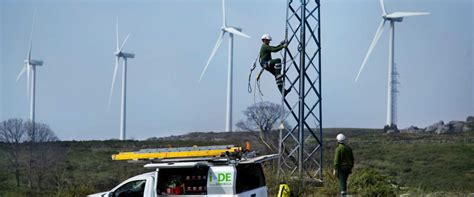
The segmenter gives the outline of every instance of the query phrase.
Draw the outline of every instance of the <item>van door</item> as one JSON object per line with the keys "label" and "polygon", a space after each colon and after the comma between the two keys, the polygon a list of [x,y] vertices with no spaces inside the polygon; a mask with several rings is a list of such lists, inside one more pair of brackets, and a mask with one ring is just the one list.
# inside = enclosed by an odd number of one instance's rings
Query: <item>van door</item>
{"label": "van door", "polygon": [[111,197],[155,197],[154,185],[155,179],[154,177],[147,177],[149,178],[141,179],[130,180],[128,181],[123,183],[116,188],[111,191],[108,196]]}
{"label": "van door", "polygon": [[235,187],[236,177],[236,168],[233,166],[213,166],[211,167],[210,167],[208,172],[207,191],[209,195],[232,195],[236,193]]}
{"label": "van door", "polygon": [[155,197],[157,196],[155,187],[157,183],[157,176],[158,172],[155,172],[154,175],[148,178],[147,177],[147,182],[145,188],[144,197]]}
{"label": "van door", "polygon": [[110,192],[109,197],[144,197],[146,184],[147,180],[143,179],[144,180],[135,180],[127,182],[123,184],[119,187],[116,189]]}
{"label": "van door", "polygon": [[251,163],[247,164],[241,164],[236,166],[237,174],[236,184],[236,188],[237,196],[240,196],[266,197],[268,190],[265,182],[265,178],[261,164],[257,163]]}

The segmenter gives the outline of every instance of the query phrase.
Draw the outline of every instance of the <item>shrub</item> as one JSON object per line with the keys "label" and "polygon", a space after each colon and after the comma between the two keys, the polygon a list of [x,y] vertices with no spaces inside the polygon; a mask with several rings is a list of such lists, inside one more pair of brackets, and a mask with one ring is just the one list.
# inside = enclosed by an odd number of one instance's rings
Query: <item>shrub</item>
{"label": "shrub", "polygon": [[349,189],[360,195],[363,196],[395,196],[400,189],[392,182],[392,177],[381,174],[375,170],[371,169],[360,169],[350,176]]}

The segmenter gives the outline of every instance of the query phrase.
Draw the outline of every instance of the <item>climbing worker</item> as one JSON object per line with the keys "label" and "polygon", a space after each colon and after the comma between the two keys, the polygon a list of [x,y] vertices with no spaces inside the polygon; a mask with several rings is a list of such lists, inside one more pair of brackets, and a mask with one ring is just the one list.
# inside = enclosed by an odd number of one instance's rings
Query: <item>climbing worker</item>
{"label": "climbing worker", "polygon": [[287,45],[286,41],[282,41],[279,45],[275,46],[270,46],[270,42],[272,39],[270,35],[266,34],[265,34],[261,37],[262,43],[263,41],[260,51],[259,60],[260,58],[260,65],[266,70],[273,74],[275,78],[277,86],[280,92],[285,96],[289,93],[290,89],[286,90],[283,90],[283,87],[284,77],[282,73],[282,63],[280,58],[274,59],[272,59],[271,54],[273,52],[277,52],[287,47]]}
{"label": "climbing worker", "polygon": [[338,134],[336,138],[338,143],[338,145],[335,152],[334,161],[334,166],[333,175],[335,175],[339,180],[340,186],[341,196],[343,196],[347,195],[347,180],[349,176],[352,172],[352,170],[354,163],[354,159],[353,155],[352,150],[350,147],[345,144],[346,138],[344,134]]}

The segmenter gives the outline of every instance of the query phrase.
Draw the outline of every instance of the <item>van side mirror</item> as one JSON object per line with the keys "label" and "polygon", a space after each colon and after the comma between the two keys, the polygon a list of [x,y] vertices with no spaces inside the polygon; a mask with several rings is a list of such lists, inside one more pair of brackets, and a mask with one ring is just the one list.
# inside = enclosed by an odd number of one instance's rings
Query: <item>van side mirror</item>
{"label": "van side mirror", "polygon": [[108,193],[108,197],[113,197],[114,195],[114,191],[113,193],[112,191]]}

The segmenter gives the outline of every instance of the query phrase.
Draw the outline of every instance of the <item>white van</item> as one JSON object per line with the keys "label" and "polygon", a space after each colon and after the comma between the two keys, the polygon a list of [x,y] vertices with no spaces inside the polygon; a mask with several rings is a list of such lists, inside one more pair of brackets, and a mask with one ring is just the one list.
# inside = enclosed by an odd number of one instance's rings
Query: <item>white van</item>
{"label": "white van", "polygon": [[204,196],[227,197],[267,197],[268,193],[261,162],[277,158],[278,154],[257,157],[249,159],[235,160],[231,160],[224,158],[217,159],[196,161],[183,159],[177,160],[168,160],[158,163],[154,163],[146,164],[145,167],[156,169],[154,171],[135,176],[125,181],[118,185],[110,191],[89,195],[89,197],[147,197],[170,196],[182,196],[199,197]]}

